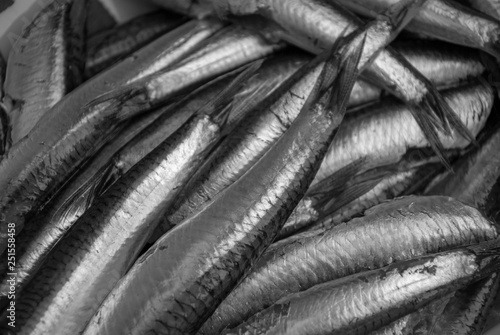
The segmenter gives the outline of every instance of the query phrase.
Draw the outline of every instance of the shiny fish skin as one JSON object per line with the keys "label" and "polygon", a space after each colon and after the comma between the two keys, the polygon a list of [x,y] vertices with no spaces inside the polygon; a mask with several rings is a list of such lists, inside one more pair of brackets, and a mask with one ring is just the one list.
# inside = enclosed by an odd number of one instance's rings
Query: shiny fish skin
{"label": "shiny fish skin", "polygon": [[129,55],[154,40],[168,31],[178,26],[186,20],[184,17],[163,11],[159,11],[143,15],[111,29],[102,32],[87,39],[87,54],[85,66],[85,77],[89,78],[100,72],[117,61]]}
{"label": "shiny fish skin", "polygon": [[[415,186],[428,180],[427,175],[440,168],[434,164],[429,164],[429,166],[417,167],[403,171],[389,173],[384,177],[370,190],[358,198],[343,206],[334,212],[326,216],[321,214],[319,210],[314,210],[314,207],[311,203],[307,208],[309,212],[315,212],[315,218],[310,214],[308,215],[307,211],[303,214],[295,210],[292,214],[296,213],[300,219],[296,222],[288,220],[279,235],[279,239],[289,236],[295,233],[300,229],[305,227],[309,230],[331,227],[347,221],[360,214],[365,210],[374,206],[386,200],[393,199],[404,194]],[[301,201],[300,205],[306,205]],[[343,201],[339,197],[338,201]]]}
{"label": "shiny fish skin", "polygon": [[[15,222],[17,233],[21,230],[24,216],[42,204],[78,166],[86,158],[94,153],[107,140],[106,136],[117,126],[117,122],[148,109],[188,87],[209,79],[234,68],[270,53],[276,49],[276,45],[266,43],[261,38],[242,29],[228,27],[212,37],[182,61],[171,67],[129,84],[98,98],[88,105],[73,112],[83,121],[76,123],[72,122],[75,115],[63,119],[69,127],[65,133],[63,128],[57,128],[58,132],[42,133],[42,129],[54,129],[54,117],[58,116],[61,108],[53,108],[36,126],[37,135],[43,135],[56,143],[49,147],[50,142],[43,142],[43,150],[35,151],[39,147],[33,143],[39,136],[31,136],[16,147],[18,155],[3,160],[0,164],[1,177],[0,184],[5,185],[6,193],[0,202],[0,210],[4,211],[3,223],[0,227],[3,235],[6,228],[5,222]],[[201,28],[203,35],[196,29],[198,37],[219,30],[219,24],[215,27],[204,22]],[[128,79],[152,70],[152,64],[145,71],[128,73]],[[29,163],[19,172],[20,161],[27,158]],[[118,111],[124,112],[123,116],[114,119]],[[107,106],[114,104],[116,99],[117,109]],[[35,158],[30,157],[34,150]],[[132,95],[123,100],[128,93]],[[86,110],[92,111],[91,115]]]}
{"label": "shiny fish skin", "polygon": [[442,313],[438,316],[436,321],[433,325],[429,335],[451,334],[458,335],[470,335],[481,334],[485,324],[485,315],[491,306],[496,293],[498,292],[499,280],[499,275],[496,273],[482,280],[454,293]]}
{"label": "shiny fish skin", "polygon": [[[398,162],[406,152],[408,148],[422,148],[427,147],[428,143],[419,126],[405,106],[388,98],[386,102],[381,102],[355,114],[351,114],[345,121],[325,158],[313,184],[317,183],[357,159],[368,157],[367,168],[380,166]],[[492,109],[494,93],[491,87],[482,81],[476,81],[461,86],[443,91],[443,96],[471,132],[475,137],[483,127]],[[440,132],[439,136],[445,148],[465,148],[470,142],[453,131],[451,136],[446,136]]]}
{"label": "shiny fish skin", "polygon": [[[49,253],[77,219],[89,208],[95,197],[99,195],[95,189],[86,190],[83,194],[79,192],[78,197],[67,209],[67,201],[73,198],[82,186],[89,182],[103,165],[108,162],[112,155],[164,112],[164,108],[143,116],[138,119],[132,119],[133,124],[129,124],[121,130],[119,134],[108,143],[92,158],[91,162],[85,165],[80,173],[73,177],[42,211],[30,218],[22,234],[16,238],[16,292],[21,292],[22,288],[29,282],[36,273]],[[8,303],[8,293],[10,288],[7,282],[7,273],[1,273],[0,278],[0,309]],[[93,185],[98,189],[99,185]]]}
{"label": "shiny fish skin", "polygon": [[[87,167],[81,176],[73,182],[70,187],[66,187],[63,193],[57,195],[53,202],[47,206],[46,210],[35,218],[36,225],[27,226],[26,230],[17,240],[17,254],[16,265],[17,271],[16,289],[17,293],[33,277],[48,253],[62,236],[91,204],[94,197],[98,196],[94,188],[100,189],[99,184],[102,180],[95,180],[94,174],[104,175],[107,188],[126,173],[145,156],[173,133],[207,102],[214,98],[216,94],[226,88],[235,74],[230,74],[217,79],[203,88],[198,89],[179,103],[172,106],[164,107],[160,112],[161,116],[156,115],[153,124],[125,144],[120,141],[122,148],[117,148],[111,153],[105,152],[99,157],[93,161],[91,166]],[[235,95],[233,104],[239,105],[234,107],[240,115],[246,113],[237,106],[246,106],[247,110],[265,96],[273,91],[279,83],[287,78],[302,64],[309,58],[303,54],[299,53],[292,55],[283,55],[272,58],[264,63],[257,74],[246,82],[241,90]],[[76,192],[80,194],[76,202],[60,213],[60,207],[67,207],[66,201]],[[8,285],[0,285],[0,301],[4,299],[9,289]],[[237,117],[229,115],[227,128]],[[260,96],[256,98],[253,93],[258,89]],[[264,95],[260,90],[265,89]],[[80,193],[85,190],[84,194]]]}
{"label": "shiny fish skin", "polygon": [[81,332],[104,298],[133,263],[152,232],[159,218],[211,148],[221,136],[221,127],[225,120],[217,109],[213,116],[208,115],[209,110],[192,117],[184,125],[137,164],[121,179],[112,186],[75,224],[68,234],[52,252],[47,261],[48,266],[41,270],[16,300],[18,314],[16,330],[20,334],[77,334]]}
{"label": "shiny fish skin", "polygon": [[496,123],[495,128],[480,147],[474,149],[470,153],[459,160],[454,166],[454,174],[447,173],[445,177],[426,191],[426,194],[437,194],[450,196],[477,208],[484,210],[486,214],[496,220],[500,219],[498,199],[498,195],[500,171],[500,129]]}
{"label": "shiny fish skin", "polygon": [[[346,68],[341,63],[338,83],[331,102],[329,94],[324,95],[317,101],[313,100],[311,108],[303,110],[288,130],[262,158],[237,181],[230,186],[200,212],[163,236],[143,255],[109,295],[89,324],[84,334],[116,334],[120,333],[139,334],[158,332],[174,334],[194,334],[219,303],[232,289],[254,261],[258,258],[271,242],[307,188],[321,159],[345,113],[345,107],[355,79],[355,72],[363,44],[361,44],[353,56],[348,53],[340,56],[346,60]],[[328,88],[330,73],[326,72],[318,89]],[[335,71],[335,66],[328,65],[327,71]],[[136,294],[138,287],[142,294]]]}
{"label": "shiny fish skin", "polygon": [[280,241],[271,246],[252,269],[245,279],[229,294],[202,329],[203,334],[217,334],[225,327],[234,327],[252,315],[268,307],[288,294],[305,290],[317,284],[371,269],[379,268],[397,261],[496,238],[498,234],[496,228],[475,209],[446,197],[406,197],[375,206],[366,211],[363,217],[354,219],[331,229],[310,231]]}
{"label": "shiny fish skin", "polygon": [[8,58],[6,77],[4,86],[6,98],[13,107],[9,112],[12,127],[11,136],[12,144],[16,143],[27,135],[45,113],[83,81],[85,45],[85,31],[86,15],[88,0],[62,1],[58,0],[52,2],[38,13],[31,24],[24,29],[21,36],[13,46]]}
{"label": "shiny fish skin", "polygon": [[[481,49],[500,59],[500,22],[493,18],[484,14],[468,8],[454,1],[448,0],[433,0],[426,3],[412,22],[408,24],[407,29],[411,31],[447,41],[452,43]],[[340,3],[355,12],[365,15],[372,16],[377,12],[382,11],[401,0],[327,0]]]}
{"label": "shiny fish skin", "polygon": [[[261,15],[272,21],[271,23],[258,23],[256,28],[273,40],[284,40],[312,52],[318,53],[322,50],[330,48],[336,39],[357,29],[363,24],[360,19],[331,0],[205,0],[197,2],[187,1],[185,5],[181,5],[178,1],[158,0],[158,4],[174,10],[191,9],[198,11],[194,7],[212,8],[219,16],[240,19],[249,18],[251,25],[255,25],[255,18]],[[453,112],[429,81],[417,71],[399,54],[390,48],[383,49],[364,73],[365,77],[403,100],[411,106],[419,123],[425,131],[427,137],[432,140],[433,148],[439,155],[442,150],[435,134],[435,130],[448,125],[444,120],[450,121],[452,128],[458,129],[464,136],[471,137],[469,133],[455,116]],[[369,39],[366,44],[370,45],[374,41]],[[435,120],[436,114],[440,120]],[[263,29],[259,24],[265,26]]]}
{"label": "shiny fish skin", "polygon": [[476,50],[444,42],[436,41],[413,40],[405,42],[395,42],[392,46],[395,50],[405,57],[416,69],[435,84],[439,86],[445,86],[449,84],[455,84],[460,81],[464,81],[471,78],[477,77],[485,72],[486,69],[482,62],[480,53]]}
{"label": "shiny fish skin", "polygon": [[[160,226],[163,233],[193,214],[225,188],[235,181],[267,151],[272,145],[286,130],[294,120],[305,102],[322,67],[321,58],[318,59],[297,73],[285,83],[273,98],[258,106],[256,112],[241,123],[237,129],[225,139],[187,186],[186,190],[172,206],[166,218]],[[372,43],[364,52],[362,60],[359,65],[359,69],[370,62],[368,50],[372,52],[372,59],[388,43],[392,40],[400,27],[393,26],[385,16],[379,19],[368,23],[361,29],[357,31],[357,39],[361,37],[360,31],[367,31],[368,35],[377,37],[378,49],[376,43]]]}
{"label": "shiny fish skin", "polygon": [[[466,248],[424,256],[393,264],[381,269],[369,271],[318,285],[306,291],[292,294],[280,300],[274,305],[255,315],[239,327],[223,334],[361,334],[385,325],[400,317],[429,303],[433,300],[489,274],[492,268],[498,268],[500,262],[498,252],[492,256],[483,256],[482,251],[490,247],[490,242],[485,242],[478,251],[475,247]],[[499,239],[491,242],[497,247],[498,248]]]}

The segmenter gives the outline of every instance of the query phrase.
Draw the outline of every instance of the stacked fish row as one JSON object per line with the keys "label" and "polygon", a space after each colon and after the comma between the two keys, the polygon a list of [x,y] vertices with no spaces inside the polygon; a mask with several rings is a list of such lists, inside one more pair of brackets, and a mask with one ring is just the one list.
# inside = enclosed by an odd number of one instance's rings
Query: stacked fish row
{"label": "stacked fish row", "polygon": [[95,15],[90,13],[88,0],[55,0],[42,9],[15,44],[6,62],[0,59],[0,269],[1,332],[7,334],[478,334],[500,325],[500,229],[500,123],[495,79],[499,77],[500,39],[500,9],[496,1],[390,0],[153,0],[167,10],[148,14],[121,25],[89,34]]}

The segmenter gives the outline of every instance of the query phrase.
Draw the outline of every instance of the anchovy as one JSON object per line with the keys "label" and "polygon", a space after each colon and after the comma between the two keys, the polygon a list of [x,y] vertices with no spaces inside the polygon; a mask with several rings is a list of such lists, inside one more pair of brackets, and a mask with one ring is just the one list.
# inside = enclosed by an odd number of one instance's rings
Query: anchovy
{"label": "anchovy", "polygon": [[[358,159],[367,158],[366,168],[397,163],[407,151],[408,148],[424,148],[429,146],[428,142],[411,113],[406,106],[389,98],[388,101],[379,103],[349,116],[344,123],[325,158],[313,184],[323,180],[337,171]],[[494,94],[493,88],[483,81],[475,81],[456,88],[445,90],[443,95],[448,104],[452,107],[472,134],[476,136],[483,127],[492,109]],[[440,140],[445,148],[465,148],[470,142],[461,137],[454,131],[450,137],[439,132]]]}
{"label": "anchovy", "polygon": [[240,326],[223,334],[360,334],[379,328],[453,291],[487,276],[500,267],[499,240],[494,240],[455,250],[428,255],[401,262],[395,263],[384,268],[360,273],[355,275],[317,285],[303,292],[295,293],[277,301],[274,305],[255,315]]}
{"label": "anchovy", "polygon": [[[393,170],[391,167],[381,167],[379,173],[374,173],[370,171],[365,172],[343,185],[337,190],[333,189],[317,196],[306,196],[301,201],[285,224],[277,239],[281,239],[294,234],[298,231],[305,228],[309,230],[334,226],[358,216],[366,210],[386,200],[393,199],[400,196],[411,194],[422,186],[427,184],[432,177],[440,170],[438,164],[433,164],[429,162],[422,166],[418,166]],[[338,179],[342,176],[334,176]],[[330,195],[333,190],[334,196]]]}
{"label": "anchovy", "polygon": [[[496,19],[477,11],[471,9],[451,0],[433,0],[426,3],[412,22],[406,28],[411,31],[447,41],[456,44],[477,48],[489,53],[498,59],[500,56],[500,22]],[[347,8],[362,15],[373,16],[379,11],[384,10],[400,0],[328,0],[339,2]]]}
{"label": "anchovy", "polygon": [[468,48],[439,41],[419,40],[410,40],[412,41],[396,42],[391,46],[402,55],[421,73],[435,84],[441,87],[478,77],[486,71],[486,67],[482,60],[483,55],[477,50]]}
{"label": "anchovy", "polygon": [[370,269],[376,269],[398,261],[497,238],[498,234],[495,226],[475,209],[450,198],[437,196],[435,197],[407,197],[377,205],[366,211],[363,217],[357,218],[333,228],[305,232],[280,241],[271,246],[253,267],[251,272],[225,299],[202,329],[203,334],[217,334],[225,327],[234,327],[256,313],[270,306],[288,294],[305,290],[318,284],[347,276]]}
{"label": "anchovy", "polygon": [[89,78],[100,72],[114,63],[123,58],[138,50],[167,32],[178,26],[187,19],[164,11],[159,11],[140,16],[123,24],[90,37],[87,41],[87,48],[85,68],[85,77]]}
{"label": "anchovy", "polygon": [[[357,74],[356,70],[364,45],[362,40],[354,50],[345,49],[339,57],[334,53],[324,66],[318,82],[308,99],[311,105],[303,110],[288,130],[264,156],[243,176],[230,186],[200,212],[161,237],[136,263],[105,300],[83,334],[116,334],[126,332],[130,334],[158,333],[183,334],[194,334],[219,303],[231,290],[252,264],[272,241],[311,181],[323,155],[343,117],[348,99]],[[334,75],[340,67],[338,76],[332,84],[330,77]],[[139,287],[141,291],[140,295],[129,294]],[[341,62],[339,66],[330,62]],[[327,90],[333,84],[333,90]]]}
{"label": "anchovy", "polygon": [[[91,156],[105,143],[120,122],[150,109],[185,90],[253,60],[266,56],[282,46],[270,44],[257,35],[239,27],[227,27],[206,41],[195,51],[174,66],[152,74],[101,96],[85,106],[76,110],[73,116],[64,118],[67,128],[65,133],[63,127],[57,128],[58,132],[41,133],[42,129],[54,129],[54,119],[61,110],[55,107],[36,126],[34,134],[44,136],[50,141],[43,142],[42,150],[32,142],[39,136],[31,136],[16,147],[18,155],[9,156],[0,163],[1,179],[0,184],[5,185],[6,192],[0,202],[0,209],[3,213],[1,229],[3,237],[7,227],[5,223],[15,223],[17,234],[21,230],[25,215],[43,204],[77,168],[84,159]],[[26,157],[29,163],[19,172],[19,162]],[[37,148],[34,159],[30,154]],[[81,120],[75,123],[74,119]]]}
{"label": "anchovy", "polygon": [[[363,25],[361,20],[331,0],[293,0],[289,1],[275,0],[217,0],[185,1],[184,5],[178,1],[156,0],[157,3],[167,8],[193,15],[204,15],[213,10],[221,17],[232,18],[239,22],[246,22],[258,30],[272,40],[285,40],[309,51],[317,53],[330,47],[334,41],[344,34],[350,33]],[[454,128],[463,136],[471,140],[474,139],[437,91],[433,85],[399,54],[392,49],[387,48],[382,50],[373,62],[367,66],[364,76],[369,80],[400,98],[410,106],[414,116],[423,130],[437,154],[441,156],[443,149],[436,134],[437,130]],[[422,4],[413,1],[415,7],[409,10],[418,10]],[[409,5],[410,1],[401,1],[399,5]],[[368,45],[377,41],[369,39]],[[443,156],[443,163],[449,167]],[[256,19],[261,16],[267,19]]]}
{"label": "anchovy", "polygon": [[40,11],[33,20],[23,31],[20,37],[12,47],[8,60],[5,84],[4,84],[6,99],[10,100],[13,107],[9,112],[12,126],[11,137],[13,145],[26,136],[45,113],[83,81],[85,45],[85,28],[87,5],[87,0],[79,1],[65,1],[57,0],[52,2]]}
{"label": "anchovy", "polygon": [[[142,128],[147,128],[136,136],[139,126],[136,121],[130,127],[134,130],[124,130],[120,136],[127,139],[118,138],[107,145],[84,171],[73,181],[39,214],[33,218],[33,224],[27,226],[16,242],[16,292],[20,292],[36,273],[48,254],[74,223],[94,202],[104,191],[125,174],[145,156],[173,133],[204,105],[230,84],[237,74],[232,73],[221,77],[194,92],[177,104],[161,108],[159,111],[147,116],[146,123]],[[283,81],[299,68],[308,58],[303,53],[289,55],[281,55],[265,61],[258,74],[246,81],[242,88],[234,96],[232,109],[225,127],[227,131],[259,101],[269,94]],[[7,297],[10,287],[5,280],[0,285],[0,306]]]}
{"label": "anchovy", "polygon": [[[490,128],[481,142],[481,146],[473,149],[470,153],[459,160],[454,166],[455,174],[447,174],[426,191],[427,194],[441,194],[453,196],[463,202],[479,208],[495,220],[500,220],[500,209],[498,202],[500,171],[498,167],[500,163],[500,125],[497,121]],[[449,299],[447,303],[448,308],[453,310],[451,306],[459,304],[467,306],[472,310],[466,318],[471,319],[480,319],[483,314],[490,313],[489,322],[485,327],[486,331],[495,323],[500,323],[498,315],[498,305],[485,302],[478,307],[478,298],[473,295],[463,295]],[[498,277],[495,285],[485,282],[479,290],[484,290],[488,296],[500,296],[497,292]],[[441,321],[445,322],[454,315],[443,314]],[[437,329],[446,329],[446,324],[436,324]],[[464,330],[473,331],[472,325],[464,325]],[[487,311],[490,306],[493,310],[491,312]]]}
{"label": "anchovy", "polygon": [[455,292],[449,299],[448,303],[442,312],[437,316],[437,320],[432,325],[428,335],[448,334],[467,335],[481,334],[485,323],[486,313],[492,305],[495,295],[498,291],[500,282],[499,275],[495,273],[480,281]]}
{"label": "anchovy", "polygon": [[[267,101],[258,106],[256,112],[243,121],[240,126],[224,140],[185,188],[185,190],[171,208],[167,216],[160,225],[161,233],[164,233],[180,222],[194,213],[224,189],[234,182],[254,164],[290,126],[303,106],[319,74],[323,60],[320,55],[310,66],[304,68],[293,76]],[[390,17],[382,16],[377,20],[369,23],[362,29],[374,36],[379,36],[378,50],[373,43],[369,47],[374,57],[379,50],[392,40],[400,29],[399,24],[406,22],[404,18],[412,13],[406,12],[405,8],[401,8]],[[361,62],[370,63],[366,49]],[[400,17],[398,23],[393,23],[392,17]]]}
{"label": "anchovy", "polygon": [[77,334],[81,332],[100,304],[116,283],[126,272],[140,252],[159,218],[220,137],[230,109],[227,105],[228,97],[232,97],[242,82],[256,70],[257,63],[246,70],[231,83],[229,89],[217,96],[204,106],[198,115],[194,115],[179,129],[137,164],[121,179],[111,186],[108,190],[75,224],[68,234],[52,252],[47,261],[48,266],[42,269],[16,300],[17,309],[19,315],[16,321],[16,331],[20,334]]}

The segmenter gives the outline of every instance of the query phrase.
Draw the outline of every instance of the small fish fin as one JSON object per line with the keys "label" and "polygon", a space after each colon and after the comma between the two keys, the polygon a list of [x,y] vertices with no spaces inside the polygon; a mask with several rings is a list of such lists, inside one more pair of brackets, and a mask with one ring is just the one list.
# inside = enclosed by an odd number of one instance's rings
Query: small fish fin
{"label": "small fish fin", "polygon": [[338,110],[342,111],[342,115],[344,115],[354,84],[357,79],[359,74],[358,67],[364,48],[367,36],[365,32],[364,35],[360,42],[353,49],[347,48],[341,55],[341,62],[339,68],[338,74],[333,84],[333,88],[331,91],[331,98],[329,104],[330,110]]}
{"label": "small fish fin", "polygon": [[388,19],[394,28],[393,33],[394,39],[405,27],[418,13],[425,4],[427,0],[404,0],[396,3],[388,8],[385,12],[378,15],[378,19]]}
{"label": "small fish fin", "polygon": [[477,145],[476,139],[458,116],[445,100],[441,94],[436,90],[431,89],[425,98],[431,108],[436,111],[439,111],[443,118],[443,120],[446,125],[451,125],[451,128],[455,129],[461,136],[468,140],[475,145]]}
{"label": "small fish fin", "polygon": [[230,114],[227,122],[228,124],[226,128],[230,128],[235,125],[239,123],[248,113],[252,109],[256,106],[255,101],[259,101],[262,99],[259,97],[268,94],[269,90],[271,90],[274,88],[264,85],[254,90],[251,94],[243,98],[235,97],[232,105]]}
{"label": "small fish fin", "polygon": [[264,60],[260,59],[242,67],[242,72],[219,93],[198,111],[198,113],[210,114],[214,121],[219,124],[225,124],[232,109],[230,105],[234,99],[234,95],[239,91],[244,83],[251,77],[252,77],[261,66]]}
{"label": "small fish fin", "polygon": [[307,191],[306,196],[310,197],[314,197],[319,196],[326,193],[335,194],[335,193],[340,194],[344,189],[348,181],[350,180],[360,172],[364,170],[366,165],[367,159],[365,156],[354,161],[342,168],[335,172],[331,175],[323,180],[311,186]]}
{"label": "small fish fin", "polygon": [[101,196],[107,189],[110,185],[115,171],[113,164],[108,164],[103,167],[90,179],[71,195],[58,209],[54,216],[65,218],[72,216],[76,213],[82,213],[88,209],[93,203],[95,198]]}
{"label": "small fish fin", "polygon": [[445,150],[440,140],[436,130],[434,126],[427,116],[422,114],[420,109],[413,106],[409,106],[410,111],[417,122],[428,141],[431,147],[438,157],[442,163],[448,170],[452,170],[451,166],[448,161],[445,155]]}
{"label": "small fish fin", "polygon": [[320,220],[334,213],[341,208],[367,193],[375,187],[384,177],[380,177],[375,179],[364,181],[348,187],[347,189],[336,197],[326,202],[318,204],[317,209],[320,214]]}
{"label": "small fish fin", "polygon": [[467,247],[467,249],[478,255],[488,255],[486,256],[496,255],[500,257],[500,238],[499,238],[492,240],[473,245]]}
{"label": "small fish fin", "polygon": [[153,107],[146,89],[137,82],[125,86],[121,88],[110,91],[99,96],[87,104],[82,108],[102,111],[102,118],[111,117],[120,122],[126,121],[132,117],[140,114],[149,110]]}
{"label": "small fish fin", "polygon": [[496,239],[489,241],[485,242],[475,245],[467,247],[468,250],[472,252],[478,257],[481,264],[481,269],[479,275],[482,278],[487,276],[493,273],[500,271],[500,239]]}

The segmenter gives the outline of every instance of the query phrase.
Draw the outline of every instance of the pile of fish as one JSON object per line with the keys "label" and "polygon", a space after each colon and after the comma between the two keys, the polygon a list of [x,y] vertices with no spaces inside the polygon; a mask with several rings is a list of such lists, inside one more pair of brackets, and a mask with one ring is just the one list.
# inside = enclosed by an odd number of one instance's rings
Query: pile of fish
{"label": "pile of fish", "polygon": [[497,88],[500,83],[500,0],[400,0],[151,0],[163,8],[117,26],[108,15],[97,15],[90,0],[52,0],[25,27],[5,61],[0,58],[0,280],[1,334],[400,334],[500,334],[500,108]]}

